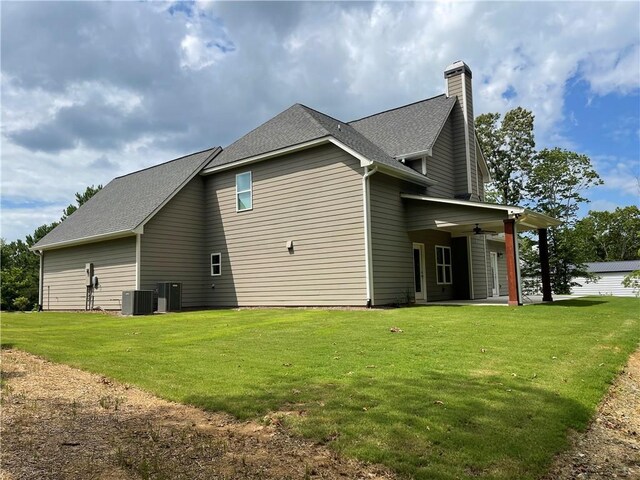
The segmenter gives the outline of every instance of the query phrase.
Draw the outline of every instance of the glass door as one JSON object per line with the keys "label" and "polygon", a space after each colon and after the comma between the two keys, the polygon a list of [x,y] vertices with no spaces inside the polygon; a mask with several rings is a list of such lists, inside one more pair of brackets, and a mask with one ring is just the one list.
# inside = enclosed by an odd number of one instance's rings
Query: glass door
{"label": "glass door", "polygon": [[416,302],[422,302],[426,301],[425,269],[424,264],[424,244],[414,243],[413,246],[413,256],[414,276],[415,298]]}

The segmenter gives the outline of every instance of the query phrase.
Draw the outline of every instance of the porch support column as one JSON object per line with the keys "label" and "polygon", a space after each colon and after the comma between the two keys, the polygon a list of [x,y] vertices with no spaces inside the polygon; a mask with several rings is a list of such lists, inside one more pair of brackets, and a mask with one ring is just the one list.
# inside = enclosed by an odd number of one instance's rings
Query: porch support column
{"label": "porch support column", "polygon": [[539,252],[541,271],[543,302],[549,302],[553,301],[551,287],[550,275],[549,258],[548,248],[547,229],[545,228],[538,229],[539,245]]}
{"label": "porch support column", "polygon": [[505,251],[507,271],[508,295],[508,304],[511,306],[519,306],[519,292],[517,264],[516,246],[515,219],[504,219],[505,247]]}

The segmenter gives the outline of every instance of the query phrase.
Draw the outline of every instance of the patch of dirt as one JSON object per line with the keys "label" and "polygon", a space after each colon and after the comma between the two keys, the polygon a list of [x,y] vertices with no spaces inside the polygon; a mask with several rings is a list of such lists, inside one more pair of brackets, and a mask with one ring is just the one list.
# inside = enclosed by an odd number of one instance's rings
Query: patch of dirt
{"label": "patch of dirt", "polygon": [[395,479],[394,475],[386,468],[343,458],[322,445],[288,435],[277,421],[268,426],[255,422],[240,422],[229,416],[162,400],[138,389],[63,365],[53,363],[17,350],[2,350],[2,371],[0,480],[43,479],[93,479],[106,480],[147,478],[156,479]]}
{"label": "patch of dirt", "polygon": [[600,480],[621,479],[640,479],[640,349],[630,357],[629,361],[610,389],[607,395],[600,405],[593,421],[585,433],[573,433],[570,438],[571,448],[557,457],[545,480],[568,479]]}

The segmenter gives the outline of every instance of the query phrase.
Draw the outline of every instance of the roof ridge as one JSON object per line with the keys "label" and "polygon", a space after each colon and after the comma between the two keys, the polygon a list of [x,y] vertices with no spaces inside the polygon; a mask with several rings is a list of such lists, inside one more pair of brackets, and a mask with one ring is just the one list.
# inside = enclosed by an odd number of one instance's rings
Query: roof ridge
{"label": "roof ridge", "polygon": [[297,103],[293,105],[296,106],[302,107],[302,110],[304,113],[311,121],[328,134],[331,135],[331,132],[327,130],[327,128],[320,123],[310,112],[310,110],[316,113],[318,113],[322,114],[322,112],[320,112],[300,103]]}
{"label": "roof ridge", "polygon": [[369,115],[356,119],[346,122],[350,125],[353,123],[369,118],[386,113],[404,108],[421,103],[433,100],[440,97],[453,98],[451,97],[446,97],[446,93],[444,93],[425,99],[424,99],[413,102],[400,106],[385,110]]}
{"label": "roof ridge", "polygon": [[212,151],[218,149],[222,150],[223,149],[219,146],[213,147],[181,156],[170,160],[141,169],[136,171],[130,172],[126,174],[120,176],[114,177],[112,181],[126,177],[135,174],[155,168],[164,165],[186,158],[192,156]]}
{"label": "roof ridge", "polygon": [[315,121],[318,122],[309,112],[310,111],[317,113],[334,121],[338,122],[338,124],[347,125],[348,125],[348,122],[345,122],[332,116],[313,108],[303,104],[296,104],[301,106],[308,111],[305,112]]}

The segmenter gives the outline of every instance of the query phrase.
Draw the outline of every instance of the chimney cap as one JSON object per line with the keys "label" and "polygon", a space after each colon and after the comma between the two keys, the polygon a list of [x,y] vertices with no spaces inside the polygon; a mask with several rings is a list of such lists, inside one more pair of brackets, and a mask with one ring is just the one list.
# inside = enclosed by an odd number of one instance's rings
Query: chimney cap
{"label": "chimney cap", "polygon": [[467,64],[460,60],[459,60],[446,67],[444,74],[444,78],[448,78],[455,75],[458,75],[464,72],[471,78],[472,74],[471,70]]}

